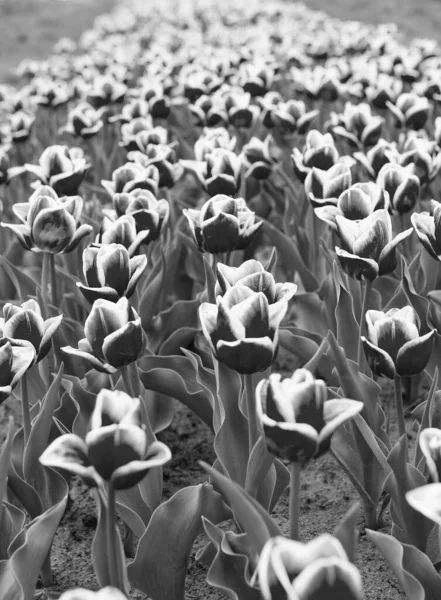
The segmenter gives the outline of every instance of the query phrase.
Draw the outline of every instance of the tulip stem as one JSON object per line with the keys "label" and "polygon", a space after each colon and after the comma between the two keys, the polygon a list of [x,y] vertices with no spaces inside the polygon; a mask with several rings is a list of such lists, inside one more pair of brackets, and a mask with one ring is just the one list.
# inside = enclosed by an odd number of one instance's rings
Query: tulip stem
{"label": "tulip stem", "polygon": [[58,289],[56,272],[55,267],[55,256],[53,253],[49,253],[49,261],[51,277],[51,297],[53,306],[58,307]]}
{"label": "tulip stem", "polygon": [[406,431],[404,415],[403,406],[402,393],[401,376],[396,376],[394,380],[395,386],[395,400],[397,416],[398,428],[400,439],[404,435],[406,435]]}
{"label": "tulip stem", "polygon": [[124,583],[122,579],[121,567],[119,558],[119,549],[117,546],[117,540],[115,500],[115,492],[112,481],[106,482],[107,502],[107,518],[106,522],[107,526],[107,541],[109,564],[109,576],[111,585],[119,589],[124,593]]}
{"label": "tulip stem", "polygon": [[289,506],[290,528],[290,538],[295,541],[299,541],[299,523],[300,501],[300,487],[301,467],[301,463],[297,462],[290,462],[290,495]]}
{"label": "tulip stem", "polygon": [[49,312],[49,276],[50,267],[49,263],[51,254],[45,251],[43,254],[43,259],[41,279],[41,291],[45,313],[44,317],[48,319],[50,315]]}
{"label": "tulip stem", "polygon": [[253,378],[253,374],[245,374],[243,377],[243,392],[245,395],[248,424],[249,446],[249,451],[250,455],[259,437],[259,429],[256,408],[255,387]]}
{"label": "tulip stem", "polygon": [[127,394],[133,397],[135,397],[135,395],[132,383],[131,373],[128,366],[125,366],[120,369],[122,377]]}
{"label": "tulip stem", "polygon": [[359,325],[359,336],[358,357],[357,361],[359,366],[359,371],[362,372],[364,371],[364,359],[363,346],[361,338],[364,334],[365,330],[365,319],[366,313],[369,307],[372,289],[372,282],[367,280],[361,280],[360,284],[362,289],[362,304]]}
{"label": "tulip stem", "polygon": [[30,436],[31,428],[31,421],[29,403],[27,381],[26,374],[24,374],[20,381],[22,412],[23,420],[24,442],[25,447]]}

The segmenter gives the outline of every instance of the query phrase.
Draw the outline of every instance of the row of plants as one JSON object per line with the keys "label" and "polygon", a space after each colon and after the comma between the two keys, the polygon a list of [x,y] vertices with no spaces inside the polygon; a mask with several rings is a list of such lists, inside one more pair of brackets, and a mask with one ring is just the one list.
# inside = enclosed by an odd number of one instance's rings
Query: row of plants
{"label": "row of plants", "polygon": [[[182,600],[191,551],[197,535],[206,537],[197,559],[208,567],[207,582],[225,596],[237,600],[363,599],[363,584],[356,563],[358,505],[352,508],[336,528],[305,544],[299,522],[303,474],[315,460],[330,451],[358,494],[368,538],[379,548],[409,600],[434,600],[441,596],[440,401],[437,370],[441,359],[441,205],[438,201],[441,163],[441,51],[433,41],[403,41],[393,27],[335,21],[300,4],[248,2],[246,6],[202,0],[184,7],[171,1],[155,9],[133,1],[100,19],[77,43],[62,39],[47,62],[26,61],[19,67],[20,86],[0,85],[1,287],[0,402],[21,404],[21,425],[10,422],[0,453],[0,590],[2,599],[124,600],[136,589],[154,600]],[[80,478],[93,490],[98,520],[91,550],[99,590],[52,591],[51,548],[66,509],[72,475]],[[163,466],[171,460],[170,448],[156,438],[174,421],[177,400],[191,410],[214,440],[215,463],[202,463],[207,482],[184,487],[163,502]],[[289,522],[284,535],[272,512],[289,485]],[[288,378],[277,372],[278,352],[298,366]],[[404,404],[411,408],[416,439],[410,444]],[[377,531],[386,512],[392,526],[389,534]],[[383,403],[389,391],[395,402]]]}

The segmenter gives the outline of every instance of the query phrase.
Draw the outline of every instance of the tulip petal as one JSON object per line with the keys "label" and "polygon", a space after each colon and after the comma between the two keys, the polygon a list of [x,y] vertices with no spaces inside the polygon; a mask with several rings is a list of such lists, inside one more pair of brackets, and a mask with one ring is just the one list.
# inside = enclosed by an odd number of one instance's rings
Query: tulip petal
{"label": "tulip petal", "polygon": [[254,339],[250,338],[232,342],[219,340],[216,345],[216,353],[218,360],[239,373],[248,374],[263,371],[271,365],[275,357],[275,352],[276,348],[274,342],[268,337]]}
{"label": "tulip petal", "polygon": [[420,374],[425,368],[430,359],[434,343],[434,338],[436,331],[432,329],[432,331],[420,337],[413,339],[406,343],[399,349],[396,360],[396,370],[399,375],[404,376],[410,376]]}
{"label": "tulip petal", "polygon": [[394,379],[396,374],[394,362],[390,356],[383,350],[373,344],[363,336],[361,338],[367,361],[372,371],[379,376],[385,376],[391,379]]}
{"label": "tulip petal", "polygon": [[106,364],[100,360],[92,354],[69,346],[61,347],[61,351],[71,355],[76,356],[85,360],[91,365],[91,367],[102,373],[112,374],[117,372],[118,369],[114,368],[110,364]]}
{"label": "tulip petal", "polygon": [[334,557],[318,559],[309,564],[294,580],[293,585],[293,589],[298,596],[299,600],[327,600],[334,598],[341,600],[363,600],[364,596],[362,582],[360,573],[356,567],[347,560],[341,559]]}
{"label": "tulip petal", "polygon": [[336,253],[343,270],[350,276],[360,280],[363,278],[369,281],[373,281],[378,275],[378,264],[373,259],[363,258],[350,253],[337,247],[336,248]]}
{"label": "tulip petal", "polygon": [[269,451],[279,457],[294,462],[305,462],[311,459],[315,455],[318,448],[318,433],[311,425],[304,423],[286,423],[284,422],[275,424],[272,420],[267,420],[264,414],[262,420],[267,446]]}
{"label": "tulip petal", "polygon": [[55,439],[43,453],[40,457],[40,462],[45,466],[57,469],[62,469],[72,474],[81,476],[87,483],[94,486],[99,485],[100,479],[89,460],[87,447],[85,443],[79,436],[72,434],[65,434]]}
{"label": "tulip petal", "polygon": [[143,479],[150,469],[159,467],[171,460],[172,456],[170,449],[166,445],[161,442],[155,441],[148,447],[147,455],[144,460],[134,461],[128,463],[116,469],[112,476],[112,481],[115,489],[129,489],[138,483]]}
{"label": "tulip petal", "polygon": [[120,368],[134,362],[140,358],[144,345],[144,336],[140,319],[134,321],[130,321],[121,328],[107,336],[104,340],[102,347],[102,351],[107,363],[116,368]]}

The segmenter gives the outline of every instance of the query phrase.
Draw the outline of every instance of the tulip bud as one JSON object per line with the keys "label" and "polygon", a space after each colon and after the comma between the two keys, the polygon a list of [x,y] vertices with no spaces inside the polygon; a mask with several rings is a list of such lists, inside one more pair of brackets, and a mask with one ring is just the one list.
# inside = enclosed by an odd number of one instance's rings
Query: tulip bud
{"label": "tulip bud", "polygon": [[337,163],[328,170],[324,171],[313,167],[305,179],[305,191],[311,202],[314,208],[320,206],[327,204],[337,204],[337,200],[340,195],[351,186],[352,180],[351,172],[349,166],[343,163]]}
{"label": "tulip bud", "polygon": [[425,212],[412,214],[411,221],[415,231],[417,234],[419,239],[423,246],[432,257],[437,260],[441,260],[441,203],[431,199],[430,204],[430,213]]}
{"label": "tulip bud", "polygon": [[436,428],[427,428],[422,430],[419,438],[419,442],[421,450],[426,460],[426,464],[430,475],[431,481],[436,483],[440,483],[441,465],[441,430]]}
{"label": "tulip bud", "polygon": [[383,376],[393,379],[397,376],[410,376],[420,374],[426,366],[430,358],[434,342],[435,329],[421,337],[419,333],[419,320],[414,308],[407,306],[401,309],[393,308],[386,312],[372,310],[368,310],[366,314],[366,337],[361,337],[368,364],[374,373],[379,376]]}
{"label": "tulip bud", "polygon": [[389,193],[392,210],[400,214],[411,211],[415,206],[420,190],[420,182],[417,176],[413,174],[412,166],[404,167],[394,163],[389,163],[382,167],[377,179],[377,183],[386,191]]}
{"label": "tulip bud", "polygon": [[327,390],[324,381],[316,380],[307,369],[298,369],[291,377],[283,380],[279,374],[274,374],[259,383],[256,390],[257,413],[262,423],[269,451],[278,456],[292,462],[304,463],[323,454],[329,449],[332,435],[338,427],[363,409],[363,403],[342,398],[334,400],[327,400]]}
{"label": "tulip bud", "polygon": [[66,146],[54,145],[46,148],[40,157],[38,166],[25,164],[27,172],[34,174],[38,179],[41,185],[48,185],[53,188],[56,193],[60,195],[72,196],[78,194],[78,189],[86,173],[90,166],[86,161],[82,148],[69,148]]}

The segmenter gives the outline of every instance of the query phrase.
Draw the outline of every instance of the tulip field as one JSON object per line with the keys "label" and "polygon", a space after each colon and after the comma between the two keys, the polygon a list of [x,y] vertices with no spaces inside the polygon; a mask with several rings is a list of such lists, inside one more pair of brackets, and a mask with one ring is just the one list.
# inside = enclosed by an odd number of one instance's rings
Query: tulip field
{"label": "tulip field", "polygon": [[0,84],[0,600],[400,600],[441,600],[441,47],[435,39],[409,39],[395,26],[338,20],[294,2],[251,0],[247,3],[169,0],[155,7],[141,0],[125,0],[75,40],[61,37],[45,61],[30,56],[17,67],[13,83]]}

